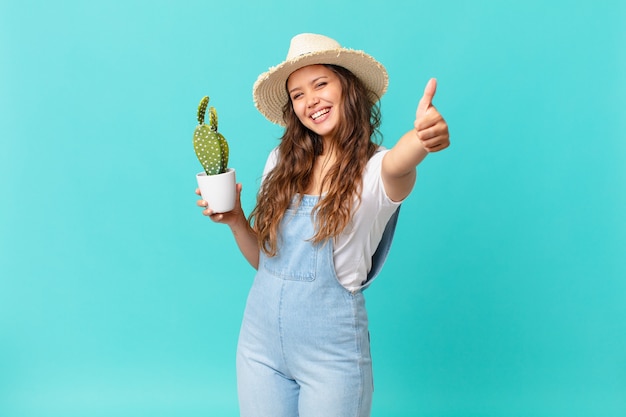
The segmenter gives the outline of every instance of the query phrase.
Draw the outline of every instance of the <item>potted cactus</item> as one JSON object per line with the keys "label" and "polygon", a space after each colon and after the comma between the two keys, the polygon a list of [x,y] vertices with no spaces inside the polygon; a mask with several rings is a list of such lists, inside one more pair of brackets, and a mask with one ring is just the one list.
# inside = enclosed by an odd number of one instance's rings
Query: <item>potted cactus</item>
{"label": "potted cactus", "polygon": [[193,142],[195,153],[204,170],[196,175],[202,198],[207,201],[209,206],[214,212],[219,213],[231,211],[235,207],[236,191],[235,169],[228,168],[229,148],[228,143],[222,134],[218,132],[218,122],[217,113],[214,107],[209,107],[209,126],[204,123],[209,97],[205,96],[201,100],[198,106],[197,116],[198,124],[194,131]]}

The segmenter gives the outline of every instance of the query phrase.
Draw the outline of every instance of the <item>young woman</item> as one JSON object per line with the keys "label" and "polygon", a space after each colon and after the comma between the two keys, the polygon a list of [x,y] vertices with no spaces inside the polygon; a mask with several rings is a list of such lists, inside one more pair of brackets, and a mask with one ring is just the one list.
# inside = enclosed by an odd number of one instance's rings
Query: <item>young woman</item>
{"label": "young woman", "polygon": [[300,34],[293,38],[285,61],[260,75],[252,90],[256,106],[267,119],[286,127],[281,142],[268,158],[256,206],[247,220],[239,202],[232,212],[215,214],[203,199],[197,203],[212,220],[229,226],[243,255],[257,271],[248,299],[240,334],[237,356],[238,389],[241,415],[264,417],[332,417],[369,416],[373,389],[367,313],[362,292],[373,280],[384,262],[392,238],[399,206],[411,191],[416,179],[416,167],[428,154],[449,147],[449,134],[446,122],[432,104],[437,81],[430,80],[418,105],[413,126],[389,151],[376,144],[380,118],[378,101],[387,89],[388,77],[385,68],[372,57],[362,52],[341,47],[335,40],[317,34]]}

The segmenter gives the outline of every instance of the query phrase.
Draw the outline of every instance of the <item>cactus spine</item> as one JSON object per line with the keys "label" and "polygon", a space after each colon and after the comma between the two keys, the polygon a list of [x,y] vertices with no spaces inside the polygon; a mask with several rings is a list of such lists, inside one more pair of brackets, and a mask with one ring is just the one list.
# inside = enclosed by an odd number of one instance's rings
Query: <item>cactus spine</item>
{"label": "cactus spine", "polygon": [[218,132],[218,122],[217,113],[214,107],[209,107],[209,126],[204,123],[205,116],[210,97],[206,96],[201,99],[198,106],[197,119],[199,124],[194,131],[193,139],[194,149],[197,157],[204,169],[207,175],[214,175],[222,173],[226,171],[228,165],[229,151],[228,143],[222,134]]}

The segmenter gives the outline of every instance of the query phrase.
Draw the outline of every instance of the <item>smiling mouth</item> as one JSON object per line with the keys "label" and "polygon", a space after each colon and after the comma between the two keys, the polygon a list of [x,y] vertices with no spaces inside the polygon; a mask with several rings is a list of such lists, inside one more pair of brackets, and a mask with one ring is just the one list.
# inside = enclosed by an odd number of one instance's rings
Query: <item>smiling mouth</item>
{"label": "smiling mouth", "polygon": [[316,120],[321,117],[330,112],[330,108],[325,108],[323,109],[318,111],[314,113],[310,116],[313,120]]}

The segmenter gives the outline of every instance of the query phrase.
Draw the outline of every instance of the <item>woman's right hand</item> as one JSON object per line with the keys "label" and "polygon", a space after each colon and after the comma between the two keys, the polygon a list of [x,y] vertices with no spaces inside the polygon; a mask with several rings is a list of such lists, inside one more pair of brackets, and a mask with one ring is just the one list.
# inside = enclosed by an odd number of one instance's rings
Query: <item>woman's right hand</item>
{"label": "woman's right hand", "polygon": [[[246,222],[245,216],[241,207],[241,203],[240,196],[242,188],[242,183],[236,183],[236,196],[235,207],[231,211],[224,213],[215,213],[209,206],[207,201],[200,199],[196,202],[198,206],[204,208],[202,214],[211,218],[211,220],[217,223],[221,223],[226,224],[232,227],[243,218]],[[196,187],[195,193],[199,196],[201,196],[200,189]]]}

